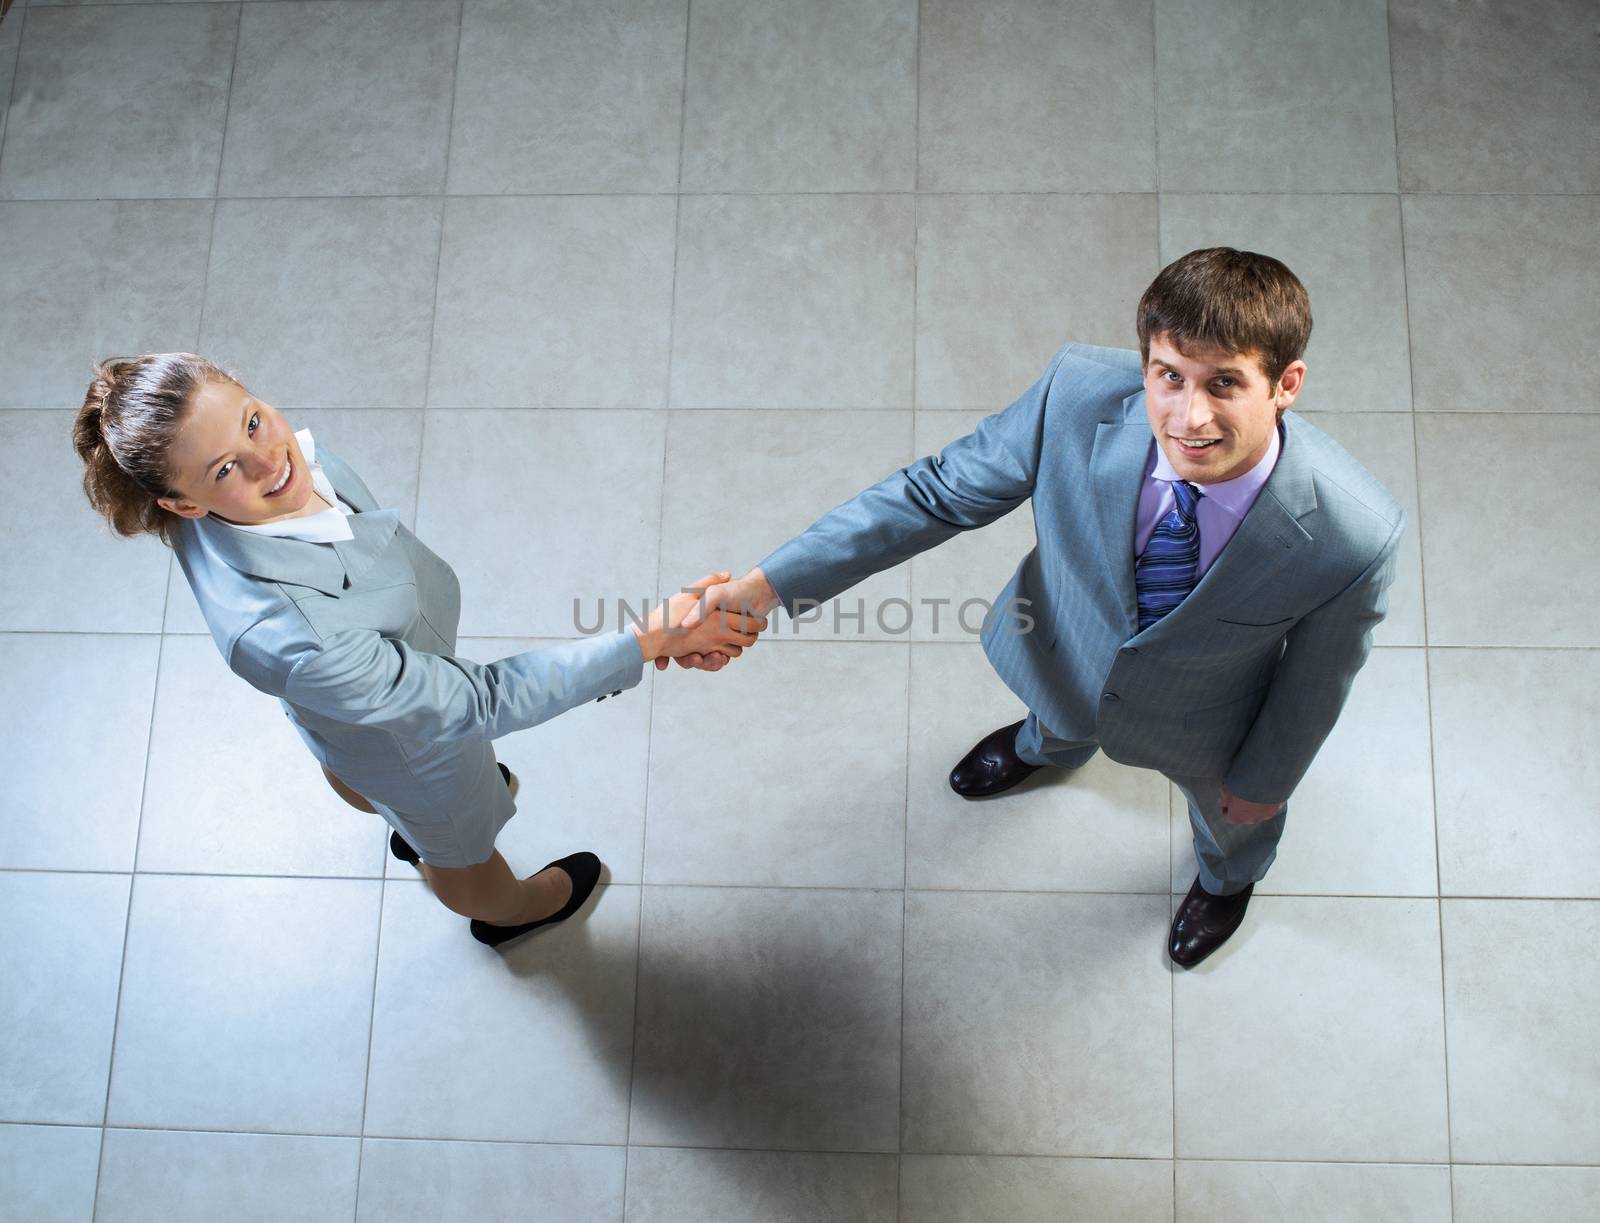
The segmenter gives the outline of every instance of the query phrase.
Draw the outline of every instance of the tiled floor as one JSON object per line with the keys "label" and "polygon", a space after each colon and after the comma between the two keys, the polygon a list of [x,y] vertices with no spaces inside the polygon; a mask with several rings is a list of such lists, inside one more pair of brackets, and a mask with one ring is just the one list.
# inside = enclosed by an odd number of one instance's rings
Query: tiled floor
{"label": "tiled floor", "polygon": [[[1429,0],[861,0],[367,0],[18,4],[0,35],[0,647],[0,1216],[10,1220],[792,1220],[806,1223],[1307,1220],[1549,1223],[1600,1218],[1600,764],[1600,554],[1585,523],[1600,449],[1600,59],[1591,0],[1495,5]],[[464,654],[486,660],[575,632],[573,596],[640,599],[718,566],[739,570],[854,490],[958,435],[1032,384],[1063,340],[1134,347],[1133,305],[1161,265],[1197,245],[1268,250],[1300,273],[1317,312],[1302,409],[1378,473],[1412,515],[1390,614],[1344,718],[1298,795],[1280,856],[1238,937],[1196,972],[1172,972],[1162,952],[1170,908],[1193,874],[1185,819],[1162,778],[1106,762],[975,810],[944,789],[948,765],[1017,707],[952,613],[963,599],[993,595],[1033,537],[1025,512],[871,580],[849,597],[918,603],[913,631],[791,624],[719,677],[670,672],[497,746],[525,783],[501,847],[524,869],[581,846],[602,852],[612,876],[587,916],[497,956],[385,855],[383,829],[333,796],[275,704],[226,672],[165,549],[112,538],[83,504],[67,428],[97,357],[186,348],[214,357],[351,462],[462,577]],[[921,599],[951,598],[936,630]]]}

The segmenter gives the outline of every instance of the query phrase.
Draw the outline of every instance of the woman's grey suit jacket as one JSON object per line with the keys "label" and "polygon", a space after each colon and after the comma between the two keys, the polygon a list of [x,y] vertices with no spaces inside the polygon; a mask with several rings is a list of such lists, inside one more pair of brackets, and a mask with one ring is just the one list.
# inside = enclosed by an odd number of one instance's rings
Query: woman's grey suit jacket
{"label": "woman's grey suit jacket", "polygon": [[368,799],[433,865],[462,866],[487,859],[500,826],[514,813],[488,742],[639,683],[644,664],[636,637],[626,632],[584,638],[515,655],[484,666],[454,656],[461,590],[453,570],[400,523],[397,511],[380,509],[366,486],[346,464],[320,444],[316,456],[340,497],[357,511],[348,518],[355,538],[330,544],[256,535],[208,518],[185,521],[174,549],[212,635],[231,671],[278,699],[314,755],[326,768]]}

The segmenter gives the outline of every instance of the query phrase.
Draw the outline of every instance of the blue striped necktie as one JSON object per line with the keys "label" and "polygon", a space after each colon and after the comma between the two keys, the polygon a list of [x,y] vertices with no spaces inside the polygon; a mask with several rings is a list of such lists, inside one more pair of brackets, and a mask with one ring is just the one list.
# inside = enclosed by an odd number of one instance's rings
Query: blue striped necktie
{"label": "blue striped necktie", "polygon": [[1201,493],[1192,485],[1175,479],[1171,484],[1175,499],[1174,507],[1159,522],[1137,562],[1135,575],[1139,630],[1143,631],[1161,619],[1180,604],[1196,584],[1200,552],[1199,531],[1194,512]]}

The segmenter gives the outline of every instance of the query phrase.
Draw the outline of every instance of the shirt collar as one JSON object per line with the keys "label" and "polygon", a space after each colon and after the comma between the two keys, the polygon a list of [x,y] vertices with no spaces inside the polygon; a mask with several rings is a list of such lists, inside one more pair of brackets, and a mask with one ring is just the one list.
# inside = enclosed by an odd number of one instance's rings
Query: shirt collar
{"label": "shirt collar", "polygon": [[[1281,421],[1273,430],[1267,452],[1251,469],[1229,480],[1210,484],[1191,481],[1214,506],[1241,520],[1249,510],[1274,470],[1281,450]],[[1157,441],[1154,445],[1154,461],[1147,475],[1151,478],[1167,482],[1181,480]]]}
{"label": "shirt collar", "polygon": [[351,540],[354,536],[347,519],[348,511],[341,506],[331,481],[315,459],[315,442],[308,427],[294,433],[303,457],[310,466],[314,490],[328,502],[328,508],[308,516],[261,524],[246,524],[225,523],[232,529],[261,536],[294,538],[311,542],[328,543]]}

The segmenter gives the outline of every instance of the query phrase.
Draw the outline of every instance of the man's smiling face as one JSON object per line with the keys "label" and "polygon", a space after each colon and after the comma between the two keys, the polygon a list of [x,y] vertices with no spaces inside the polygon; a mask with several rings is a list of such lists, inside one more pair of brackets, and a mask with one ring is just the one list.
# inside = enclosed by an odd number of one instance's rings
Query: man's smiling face
{"label": "man's smiling face", "polygon": [[1161,451],[1183,480],[1214,485],[1246,473],[1267,454],[1280,409],[1290,406],[1302,386],[1306,365],[1299,359],[1288,365],[1277,388],[1269,385],[1255,353],[1242,354],[1199,348],[1187,356],[1175,349],[1164,334],[1151,337],[1144,378],[1148,419]]}

